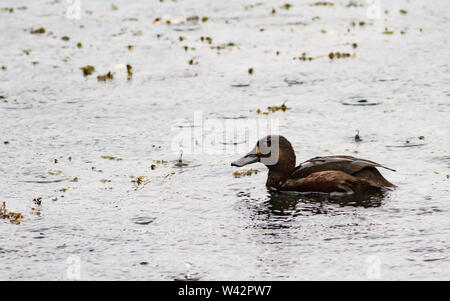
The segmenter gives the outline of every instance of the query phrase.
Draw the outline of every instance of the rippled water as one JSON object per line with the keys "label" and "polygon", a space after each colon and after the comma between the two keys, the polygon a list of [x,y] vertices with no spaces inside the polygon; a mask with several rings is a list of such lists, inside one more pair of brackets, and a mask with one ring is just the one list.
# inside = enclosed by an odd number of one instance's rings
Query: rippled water
{"label": "rippled water", "polygon": [[[24,219],[19,225],[0,220],[0,279],[74,280],[73,265],[80,268],[81,280],[108,279],[293,280],[316,279],[449,279],[450,264],[449,183],[450,165],[449,142],[449,1],[381,1],[380,17],[373,19],[373,8],[365,1],[354,1],[358,7],[347,7],[348,1],[334,1],[334,6],[314,6],[312,1],[294,1],[289,9],[281,8],[287,1],[113,1],[81,1],[80,19],[68,1],[29,1],[3,0],[0,14],[0,117],[0,201],[6,202],[7,209],[23,213]],[[266,167],[254,164],[257,174],[235,178],[230,163],[244,152],[207,154],[183,152],[184,166],[176,166],[179,153],[173,138],[194,120],[194,112],[201,112],[203,119],[279,121],[279,132],[292,141],[299,162],[319,155],[348,154],[373,160],[398,170],[381,172],[399,188],[383,196],[355,204],[295,195],[270,193],[265,189]],[[255,110],[284,103],[292,109],[263,115]],[[105,83],[97,81],[97,75],[114,72],[114,80]],[[84,77],[80,68],[89,64],[97,69],[93,75]],[[349,58],[329,59],[330,52],[351,53]],[[126,63],[133,67],[133,80],[127,80]],[[45,34],[30,34],[31,29],[45,28]],[[136,188],[135,179],[145,175],[146,180]],[[199,16],[199,22],[185,22],[189,16]],[[356,129],[363,140],[355,143]],[[123,160],[108,160],[101,156],[112,156]],[[32,201],[41,196],[40,207]]]}

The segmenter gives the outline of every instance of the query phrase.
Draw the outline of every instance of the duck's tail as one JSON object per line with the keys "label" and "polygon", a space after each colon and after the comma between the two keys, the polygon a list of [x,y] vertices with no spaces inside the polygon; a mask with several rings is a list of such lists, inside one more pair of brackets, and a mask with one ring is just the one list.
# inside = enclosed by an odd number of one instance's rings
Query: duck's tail
{"label": "duck's tail", "polygon": [[375,185],[379,187],[384,187],[395,188],[396,186],[384,178],[378,170],[374,167],[366,167],[361,170],[353,174],[351,174],[355,177],[360,178],[366,180]]}

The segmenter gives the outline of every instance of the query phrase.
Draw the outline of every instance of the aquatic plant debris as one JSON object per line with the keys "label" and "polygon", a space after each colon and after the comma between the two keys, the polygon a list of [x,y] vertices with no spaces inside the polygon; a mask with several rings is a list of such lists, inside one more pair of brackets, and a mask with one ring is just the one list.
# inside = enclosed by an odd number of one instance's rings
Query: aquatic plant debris
{"label": "aquatic plant debris", "polygon": [[337,58],[335,59],[346,58],[351,57],[351,54],[349,53],[334,52],[334,53],[332,52],[331,53],[330,52],[328,56],[330,59],[334,59]]}
{"label": "aquatic plant debris", "polygon": [[122,159],[123,158],[111,156],[106,155],[102,155],[101,158],[104,159],[115,161],[121,161]]}
{"label": "aquatic plant debris", "polygon": [[288,107],[283,103],[282,105],[278,106],[269,106],[267,107],[267,111],[262,111],[261,109],[257,109],[256,112],[259,114],[265,114],[265,115],[269,113],[270,112],[274,113],[275,112],[280,111],[284,112],[291,109],[292,108]]}
{"label": "aquatic plant debris", "polygon": [[41,28],[35,29],[33,31],[33,29],[29,32],[32,34],[44,34],[46,31],[44,27],[39,27]]}
{"label": "aquatic plant debris", "polygon": [[316,2],[312,4],[310,5],[312,6],[334,6],[334,3],[332,2]]}
{"label": "aquatic plant debris", "polygon": [[127,75],[128,75],[127,79],[130,80],[132,79],[133,74],[132,70],[132,66],[128,64],[126,65],[127,71]]}
{"label": "aquatic plant debris", "polygon": [[250,176],[259,172],[259,170],[250,168],[251,169],[248,169],[238,170],[232,173],[233,177],[238,178],[242,177],[243,176]]}
{"label": "aquatic plant debris", "polygon": [[112,74],[110,70],[107,74],[102,75],[98,75],[97,78],[98,81],[104,81],[104,82],[108,80],[113,80],[114,78],[113,72]]}
{"label": "aquatic plant debris", "polygon": [[0,215],[3,219],[7,219],[8,220],[12,223],[16,224],[20,224],[20,220],[21,222],[24,218],[22,214],[17,212],[9,212],[6,208],[6,204],[7,203],[3,202],[1,207],[0,208]]}
{"label": "aquatic plant debris", "polygon": [[84,67],[79,68],[83,71],[83,75],[86,76],[88,76],[92,74],[94,71],[95,73],[95,67],[91,66],[92,65],[88,65]]}
{"label": "aquatic plant debris", "polygon": [[[130,182],[133,182],[135,185],[135,190],[137,190],[141,188],[147,184],[151,182],[150,181],[146,176],[140,176]],[[133,175],[132,178],[134,178]]]}

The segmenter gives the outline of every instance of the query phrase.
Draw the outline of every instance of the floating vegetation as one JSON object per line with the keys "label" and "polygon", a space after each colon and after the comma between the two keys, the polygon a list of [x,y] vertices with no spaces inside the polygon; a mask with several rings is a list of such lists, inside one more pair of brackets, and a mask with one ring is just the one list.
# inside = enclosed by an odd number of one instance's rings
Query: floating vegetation
{"label": "floating vegetation", "polygon": [[253,74],[254,70],[253,68],[249,68],[248,70],[248,74],[251,74],[249,75]]}
{"label": "floating vegetation", "polygon": [[228,42],[230,43],[226,43],[215,46],[211,46],[211,49],[215,49],[220,50],[226,49],[228,47],[232,47],[237,46],[232,42]]}
{"label": "floating vegetation", "polygon": [[330,52],[328,56],[331,59],[335,59],[346,58],[351,57],[351,54],[349,53],[333,52],[335,53],[331,52]]}
{"label": "floating vegetation", "polygon": [[134,50],[134,46],[132,45],[128,45],[127,47],[130,52]]}
{"label": "floating vegetation", "polygon": [[292,7],[292,4],[287,3],[283,5],[280,7],[280,8],[288,10]]}
{"label": "floating vegetation", "polygon": [[201,36],[200,39],[203,43],[205,40],[208,44],[212,44],[212,38],[208,36],[205,37]]}
{"label": "floating vegetation", "polygon": [[136,182],[138,185],[142,185],[144,183],[148,182],[149,180],[144,176],[139,176],[136,181]]}
{"label": "floating vegetation", "polygon": [[161,160],[154,160],[152,161],[158,164],[167,164],[168,162],[169,161]]}
{"label": "floating vegetation", "polygon": [[303,61],[311,61],[315,59],[314,57],[308,57],[305,52],[301,54],[303,55],[299,57],[293,57],[293,60],[297,60],[296,59]]}
{"label": "floating vegetation", "polygon": [[44,27],[40,27],[42,28],[34,29],[33,31],[33,29],[29,32],[32,34],[44,34],[46,31]]}
{"label": "floating vegetation", "polygon": [[309,5],[314,6],[334,6],[334,3],[332,2],[316,2],[312,4]]}
{"label": "floating vegetation", "polygon": [[259,170],[254,169],[250,168],[250,169],[239,170],[232,173],[232,174],[235,178],[239,178],[243,176],[250,176],[259,172]]}
{"label": "floating vegetation", "polygon": [[290,107],[287,107],[284,103],[280,106],[269,106],[267,107],[267,111],[262,111],[261,109],[257,109],[256,111],[258,114],[262,114],[266,115],[270,112],[274,113],[275,112],[280,111],[284,112],[291,109]]}
{"label": "floating vegetation", "polygon": [[128,64],[126,65],[128,77],[127,79],[130,80],[132,79],[133,74],[132,70],[132,66]]}
{"label": "floating vegetation", "polygon": [[79,68],[83,71],[83,75],[86,76],[88,76],[92,74],[94,71],[95,73],[95,67],[91,66],[92,65],[88,65],[84,67]]}
{"label": "floating vegetation", "polygon": [[[149,183],[150,181],[147,177],[143,176],[140,176],[130,182],[133,182],[135,185],[135,190],[136,190],[143,187],[145,185]],[[134,178],[133,176],[132,178]]]}
{"label": "floating vegetation", "polygon": [[404,15],[407,14],[407,11],[403,9],[400,9],[399,12]]}
{"label": "floating vegetation", "polygon": [[101,179],[100,182],[103,183],[109,183],[112,181],[108,179]]}
{"label": "floating vegetation", "polygon": [[115,161],[120,161],[123,159],[119,157],[110,156],[106,155],[104,155],[100,157],[103,159],[105,159]]}
{"label": "floating vegetation", "polygon": [[387,29],[389,28],[385,28],[385,31],[381,33],[390,35],[394,34],[394,32],[389,30]]}
{"label": "floating vegetation", "polygon": [[12,223],[16,224],[20,224],[20,220],[21,221],[24,219],[22,214],[21,213],[13,212],[9,212],[6,208],[6,203],[4,202],[3,201],[2,206],[0,209],[0,215],[3,219],[7,219]]}
{"label": "floating vegetation", "polygon": [[31,209],[33,213],[34,214],[40,216],[41,214],[41,210],[42,198],[40,197],[33,199],[33,203],[38,206],[36,207],[32,207]]}
{"label": "floating vegetation", "polygon": [[195,57],[191,58],[188,62],[189,65],[198,65],[198,61],[195,59],[198,57]]}
{"label": "floating vegetation", "polygon": [[355,27],[357,24],[361,27],[365,26],[366,25],[365,21],[360,21],[357,23],[354,21],[352,21],[351,24],[351,26]]}
{"label": "floating vegetation", "polygon": [[194,22],[194,23],[198,22],[200,18],[198,17],[200,16],[190,16],[186,18],[186,22]]}
{"label": "floating vegetation", "polygon": [[363,4],[358,4],[352,1],[351,1],[345,6],[348,7],[354,7],[363,6]]}
{"label": "floating vegetation", "polygon": [[82,48],[83,46],[81,42],[78,42],[77,45],[78,48]]}
{"label": "floating vegetation", "polygon": [[113,72],[112,74],[110,70],[107,74],[103,75],[101,75],[97,76],[97,80],[100,81],[104,81],[111,80],[115,79],[114,78]]}
{"label": "floating vegetation", "polygon": [[284,104],[284,103],[280,106],[271,106],[267,107],[268,110],[272,112],[281,111],[286,112],[284,111],[292,109],[288,107]]}
{"label": "floating vegetation", "polygon": [[3,7],[5,8],[0,8],[0,11],[5,11],[6,12],[13,13],[14,12],[14,8]]}
{"label": "floating vegetation", "polygon": [[60,39],[64,41],[69,41],[70,39],[70,37],[68,36],[64,36]]}

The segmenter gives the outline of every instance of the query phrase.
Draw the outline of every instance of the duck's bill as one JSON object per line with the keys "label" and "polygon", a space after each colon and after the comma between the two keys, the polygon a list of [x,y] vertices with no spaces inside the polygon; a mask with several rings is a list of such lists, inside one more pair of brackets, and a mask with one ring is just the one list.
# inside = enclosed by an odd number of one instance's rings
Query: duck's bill
{"label": "duck's bill", "polygon": [[247,154],[247,155],[231,163],[231,166],[241,167],[250,164],[255,163],[259,161],[259,157],[255,154]]}

